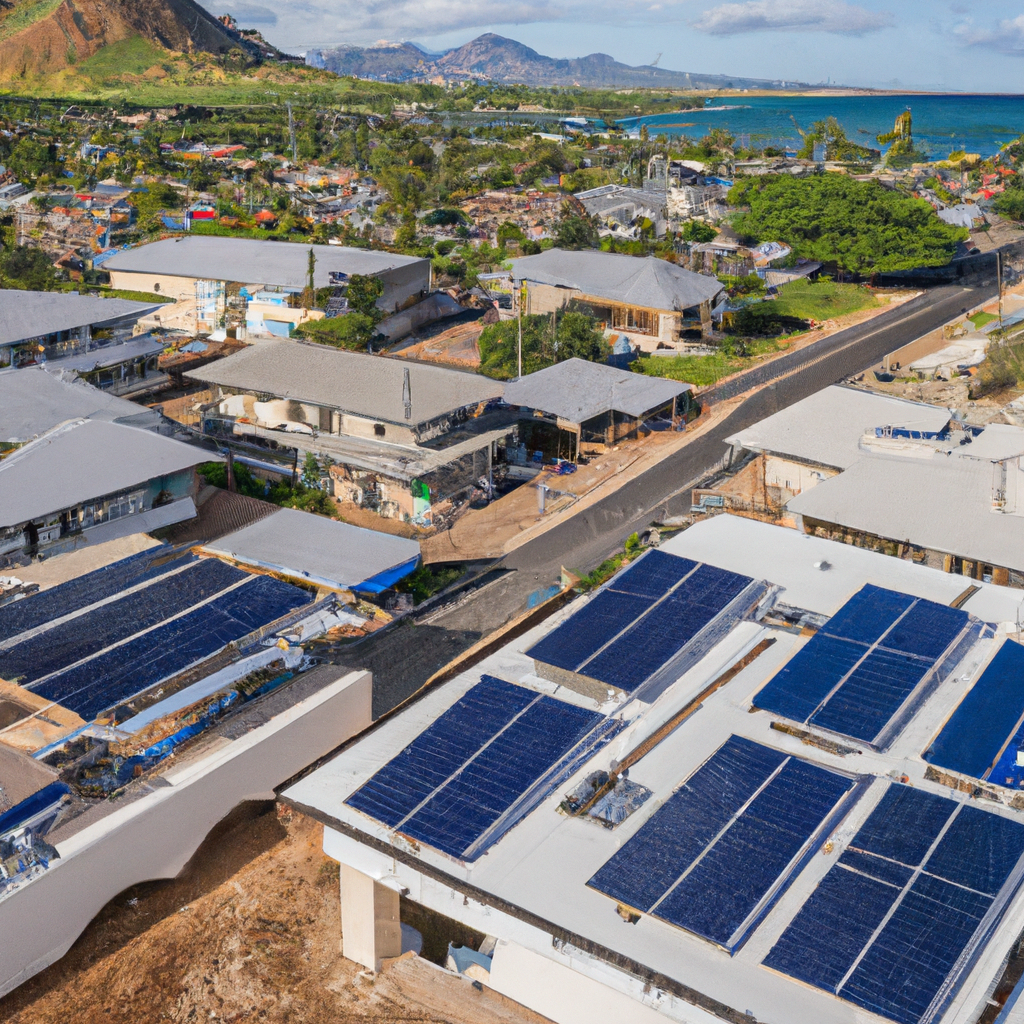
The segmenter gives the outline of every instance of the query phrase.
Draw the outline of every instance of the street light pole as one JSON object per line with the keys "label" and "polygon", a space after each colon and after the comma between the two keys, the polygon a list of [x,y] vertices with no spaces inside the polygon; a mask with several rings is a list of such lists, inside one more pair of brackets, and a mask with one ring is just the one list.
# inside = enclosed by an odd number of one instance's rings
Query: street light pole
{"label": "street light pole", "polygon": [[518,304],[518,350],[517,373],[517,379],[522,378],[522,289],[517,296]]}

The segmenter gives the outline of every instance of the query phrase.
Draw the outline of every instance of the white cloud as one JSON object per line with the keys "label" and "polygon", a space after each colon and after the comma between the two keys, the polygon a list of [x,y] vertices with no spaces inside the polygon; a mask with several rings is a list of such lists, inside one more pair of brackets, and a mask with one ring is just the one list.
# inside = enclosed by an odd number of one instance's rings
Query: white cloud
{"label": "white cloud", "polygon": [[969,19],[957,25],[954,29],[954,34],[964,45],[990,48],[1006,54],[1024,55],[1024,15],[1019,15],[1015,18],[1001,20],[994,29],[979,28]]}
{"label": "white cloud", "polygon": [[242,2],[234,2],[230,1],[221,5],[221,13],[227,13],[235,17],[241,27],[247,28],[252,27],[260,27],[266,25],[276,25],[278,20],[276,12],[267,7],[257,4]]}
{"label": "white cloud", "polygon": [[813,31],[855,36],[878,30],[892,24],[892,17],[889,13],[873,11],[838,0],[746,0],[746,2],[728,3],[706,10],[693,26],[700,31],[714,35],[733,35],[743,33],[769,31]]}

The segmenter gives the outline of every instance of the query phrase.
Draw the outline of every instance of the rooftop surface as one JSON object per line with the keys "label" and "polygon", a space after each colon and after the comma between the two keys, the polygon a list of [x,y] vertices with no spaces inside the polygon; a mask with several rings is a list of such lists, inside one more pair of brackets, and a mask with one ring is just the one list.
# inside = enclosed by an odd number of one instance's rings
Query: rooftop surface
{"label": "rooftop surface", "polygon": [[250,565],[277,570],[287,575],[301,577],[325,586],[361,590],[378,590],[383,577],[389,578],[397,572],[403,575],[414,568],[420,552],[416,541],[364,529],[321,516],[293,509],[281,510],[207,545],[207,550]]}
{"label": "rooftop surface", "polygon": [[93,419],[151,428],[159,424],[161,417],[154,411],[109,394],[84,382],[67,380],[40,367],[30,367],[20,370],[0,371],[0,441],[25,442],[70,419]]}
{"label": "rooftop surface", "polygon": [[11,344],[63,331],[76,330],[85,326],[99,326],[123,319],[138,318],[160,307],[160,303],[148,303],[112,298],[103,298],[72,293],[42,292],[0,289],[0,346]]}
{"label": "rooftop surface", "polygon": [[694,389],[690,384],[647,376],[572,357],[506,385],[504,398],[508,404],[539,410],[574,423],[582,423],[612,410],[636,418],[665,405],[680,395]]}
{"label": "rooftop surface", "polygon": [[[827,877],[846,870],[849,848],[875,810],[895,794],[940,801],[945,814],[965,812],[994,827],[1021,830],[1024,815],[1004,804],[974,801],[928,779],[922,754],[1006,633],[986,632],[924,701],[885,754],[857,741],[846,741],[848,754],[806,743],[771,726],[786,723],[779,715],[750,711],[752,698],[809,639],[798,629],[772,626],[753,617],[742,620],[650,704],[627,698],[603,704],[539,677],[527,651],[597,596],[580,599],[382,724],[284,793],[285,799],[319,817],[328,827],[325,844],[332,855],[424,902],[450,902],[445,885],[482,908],[478,925],[502,935],[556,960],[547,932],[564,937],[577,969],[605,981],[617,972],[600,960],[635,965],[689,989],[698,1005],[724,1007],[762,1021],[861,1024],[899,1018],[866,1010],[853,994],[843,999],[763,964]],[[469,865],[424,844],[401,839],[374,814],[356,810],[348,798],[476,687],[486,675],[621,722],[621,730],[610,743],[574,765],[571,776],[545,789],[520,819]],[[692,781],[703,767],[720,763],[725,750],[754,745],[788,772],[830,779],[841,809],[795,856],[784,854],[783,882],[734,944],[699,937],[697,925],[670,921],[679,912],[669,898],[649,912],[647,899],[635,923],[626,923],[609,891],[607,866],[653,818],[699,789]],[[721,516],[694,526],[662,547],[663,552],[763,579],[780,587],[778,602],[831,617],[868,583],[946,604],[963,592],[963,580],[884,556],[749,520]],[[629,767],[629,782],[650,790],[650,796],[614,829],[558,810],[565,797],[593,771],[607,769],[691,704],[694,712]],[[931,1021],[960,1024],[975,1020],[1024,922],[1024,895],[1007,882],[1004,912]],[[799,784],[765,833],[734,849],[732,863],[745,879],[755,878],[778,856],[776,846],[805,809]],[[896,972],[884,992],[898,1000],[907,994],[897,975],[953,940],[941,932],[938,910],[926,912],[933,925],[917,928],[907,949],[877,969]],[[645,837],[653,861],[635,880],[644,886],[696,835],[683,818],[678,831]],[[977,618],[1012,623],[1020,595],[984,584],[964,607]],[[846,950],[846,935],[860,934],[862,907],[854,904],[836,933],[819,929],[822,950]],[[705,908],[709,922],[739,891],[725,886],[682,907],[683,922],[692,921],[693,907]],[[707,693],[710,684],[766,640],[775,642],[716,691]],[[657,1005],[671,1020],[701,1019],[700,1011],[661,996]],[[711,791],[726,801],[731,783],[727,771]],[[911,845],[920,841],[916,825],[907,825],[904,840]],[[722,847],[708,857],[731,871]],[[628,857],[614,885],[628,882]],[[904,1020],[925,1020],[917,1011],[901,1011]],[[630,896],[625,904],[640,907],[641,898]],[[906,774],[910,787],[891,781]],[[489,785],[477,771],[474,784]]]}
{"label": "rooftop surface", "polygon": [[639,307],[659,309],[668,312],[684,310],[715,299],[724,289],[717,279],[694,273],[655,257],[645,258],[593,251],[570,251],[554,248],[541,253],[512,261],[513,279],[578,290],[585,295]]}
{"label": "rooftop surface", "polygon": [[50,372],[68,372],[85,373],[139,359],[147,358],[161,354],[165,347],[165,342],[151,336],[143,336],[118,344],[93,348],[89,351],[47,361],[45,365]]}
{"label": "rooftop surface", "polygon": [[892,398],[845,386],[833,385],[763,420],[727,439],[728,443],[753,451],[765,452],[840,470],[848,468],[863,454],[858,444],[866,431],[888,426],[930,433],[940,432],[952,418],[948,409]]}
{"label": "rooftop surface", "polygon": [[[476,374],[367,354],[343,351],[325,346],[289,341],[278,341],[251,346],[235,354],[187,373],[192,379],[237,390],[264,393],[337,410],[357,416],[412,427],[501,396],[505,385]],[[406,372],[410,381],[411,416],[406,418],[404,393]]]}
{"label": "rooftop surface", "polygon": [[867,454],[837,476],[821,482],[790,500],[787,506],[790,512],[901,542],[907,540],[919,546],[1012,569],[1024,570],[1024,520],[1020,515],[997,511],[992,505],[997,469],[989,460],[937,453],[925,459]]}
{"label": "rooftop surface", "polygon": [[27,444],[0,463],[0,526],[15,526],[96,498],[135,487],[152,479],[176,473],[217,457],[208,452],[139,428],[92,420],[77,420],[63,425]]}
{"label": "rooftop surface", "polygon": [[316,287],[328,287],[330,272],[376,276],[394,268],[427,263],[423,258],[340,246],[303,244],[239,238],[193,236],[165,239],[122,252],[105,262],[104,270],[143,273],[245,283],[259,283],[300,289],[307,285],[309,250],[313,250],[316,260],[314,279]]}

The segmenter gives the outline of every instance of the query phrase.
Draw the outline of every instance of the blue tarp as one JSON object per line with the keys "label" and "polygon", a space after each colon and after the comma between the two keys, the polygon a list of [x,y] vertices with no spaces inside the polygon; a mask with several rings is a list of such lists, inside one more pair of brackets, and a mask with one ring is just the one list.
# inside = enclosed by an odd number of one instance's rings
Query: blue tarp
{"label": "blue tarp", "polygon": [[70,793],[70,789],[65,783],[56,781],[35,793],[0,815],[0,836],[4,836],[18,829],[25,823],[50,807],[57,805],[66,794]]}
{"label": "blue tarp", "polygon": [[379,574],[353,587],[353,591],[365,593],[380,593],[388,589],[400,580],[414,571],[419,563],[419,555],[407,562]]}

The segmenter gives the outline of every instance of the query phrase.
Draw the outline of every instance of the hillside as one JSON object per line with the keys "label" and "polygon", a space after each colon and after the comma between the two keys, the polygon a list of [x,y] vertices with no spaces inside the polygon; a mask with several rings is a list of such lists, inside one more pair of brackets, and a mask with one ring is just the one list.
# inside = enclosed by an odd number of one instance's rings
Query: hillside
{"label": "hillside", "polygon": [[192,0],[25,0],[1,0],[0,5],[0,81],[9,83],[49,76],[87,60],[110,45],[138,38],[167,50],[188,53],[204,52],[217,54],[248,47],[237,34],[231,32]]}
{"label": "hillside", "polygon": [[557,59],[545,56],[519,42],[491,33],[437,56],[428,55],[411,43],[360,48],[348,47],[318,51],[319,63],[334,73],[384,81],[428,80],[439,76],[445,80],[478,79],[507,84],[516,83],[535,87],[572,86],[587,88],[725,89],[730,88],[775,89],[800,87],[801,83],[762,80],[674,71],[652,66],[631,67],[600,53],[572,59]]}

